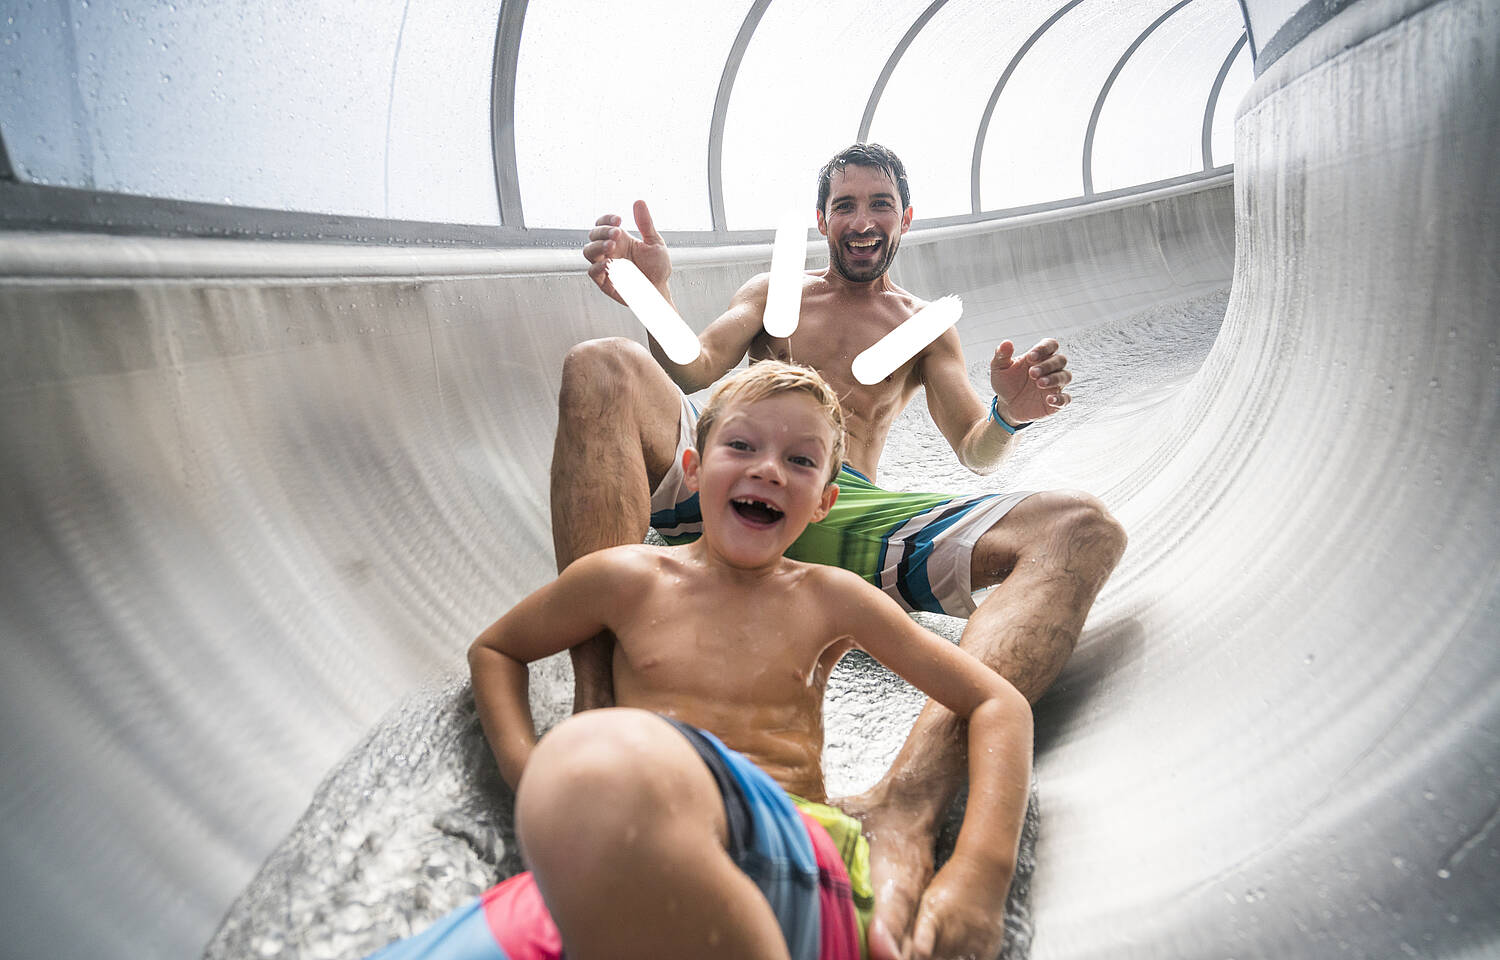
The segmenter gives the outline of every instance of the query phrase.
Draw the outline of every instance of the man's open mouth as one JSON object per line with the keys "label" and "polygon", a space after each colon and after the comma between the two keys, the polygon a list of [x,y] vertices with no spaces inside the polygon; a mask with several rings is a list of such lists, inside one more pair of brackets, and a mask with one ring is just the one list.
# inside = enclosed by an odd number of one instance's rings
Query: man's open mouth
{"label": "man's open mouth", "polygon": [[783,518],[783,512],[763,501],[753,498],[736,498],[731,501],[732,507],[738,515],[757,525],[771,525]]}
{"label": "man's open mouth", "polygon": [[862,257],[870,256],[876,253],[882,243],[882,237],[866,237],[847,241],[845,246],[853,255]]}

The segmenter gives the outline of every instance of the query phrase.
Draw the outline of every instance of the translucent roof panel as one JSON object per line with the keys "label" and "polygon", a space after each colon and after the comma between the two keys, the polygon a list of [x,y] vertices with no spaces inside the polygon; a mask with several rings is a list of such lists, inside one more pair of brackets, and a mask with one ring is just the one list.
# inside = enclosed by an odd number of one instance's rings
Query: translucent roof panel
{"label": "translucent roof panel", "polygon": [[816,172],[833,154],[857,140],[861,117],[886,61],[931,0],[894,0],[881,4],[876,14],[866,0],[820,0],[800,3],[780,2],[769,5],[746,51],[738,73],[726,117],[722,161],[726,221],[729,229],[764,229],[774,227],[787,207],[806,207],[811,227],[816,198]]}
{"label": "translucent roof panel", "polygon": [[273,6],[250,0],[224,0],[213,5],[72,3],[66,17],[46,2],[19,6],[8,18],[12,67],[0,73],[6,143],[17,174],[32,182],[176,199],[314,212],[492,224],[497,218],[488,104],[499,0],[477,3],[449,0],[409,6],[402,0],[374,0],[355,6],[330,0]]}
{"label": "translucent roof panel", "polygon": [[1092,173],[1094,190],[1100,192],[1163,180],[1203,170],[1203,125],[1214,83],[1226,57],[1244,31],[1243,20],[1236,0],[1195,0],[1168,18],[1135,50],[1109,90],[1100,113],[1093,144]]}
{"label": "translucent roof panel", "polygon": [[[866,0],[637,0],[402,0],[190,3],[20,0],[0,20],[0,132],[16,180],[42,185],[314,215],[247,219],[272,232],[338,216],[521,228],[496,234],[504,242],[555,242],[545,230],[584,230],[606,211],[628,216],[632,200],[649,200],[659,228],[677,233],[766,230],[778,224],[790,205],[812,217],[816,170],[830,155],[864,135],[894,148],[907,162],[919,221],[970,216],[976,179],[980,213],[1069,200],[1084,194],[1084,143],[1100,93],[1125,52],[1175,0],[888,0],[876,13]],[[1193,0],[1141,43],[1109,86],[1094,132],[1093,189],[1126,188],[1204,169],[1206,104],[1241,26],[1239,0]],[[1235,60],[1210,118],[1211,164],[1231,163],[1233,113],[1253,70],[1249,51]],[[107,203],[137,226],[217,229],[223,215],[153,204]],[[77,207],[75,196],[31,191],[26,202]],[[1265,0],[1251,6],[1276,17],[1291,0]],[[368,239],[402,234],[380,225]]]}
{"label": "translucent roof panel", "polygon": [[1211,141],[1211,160],[1215,166],[1224,166],[1234,163],[1234,123],[1238,107],[1254,80],[1252,59],[1248,43],[1241,48],[1235,58],[1220,90],[1213,118]]}
{"label": "translucent roof panel", "polygon": [[499,224],[492,128],[492,88],[499,0],[425,2],[408,4],[391,86],[387,167],[388,213],[390,218]]}
{"label": "translucent roof panel", "polygon": [[1055,23],[1030,50],[1011,77],[996,104],[983,148],[980,175],[980,197],[983,210],[997,210],[1083,195],[1083,151],[1087,129],[1099,91],[1128,47],[1154,20],[1173,5],[1173,0],[1121,4],[1114,0],[1086,0]]}
{"label": "translucent roof panel", "polygon": [[658,229],[705,230],[712,228],[708,191],[708,141],[720,78],[751,3],[747,0],[686,6],[672,0],[587,0],[533,0],[527,6],[519,55],[515,100],[517,171],[527,227],[576,228],[592,224],[602,212],[618,213],[630,222],[630,205],[637,199],[647,199]]}
{"label": "translucent roof panel", "polygon": [[971,213],[971,172],[975,142],[987,103],[1006,66],[1028,37],[1057,9],[1058,0],[1032,0],[997,4],[990,0],[951,0],[934,15],[905,52],[882,94],[870,131],[870,139],[891,147],[904,161],[913,188],[913,206],[920,219]]}

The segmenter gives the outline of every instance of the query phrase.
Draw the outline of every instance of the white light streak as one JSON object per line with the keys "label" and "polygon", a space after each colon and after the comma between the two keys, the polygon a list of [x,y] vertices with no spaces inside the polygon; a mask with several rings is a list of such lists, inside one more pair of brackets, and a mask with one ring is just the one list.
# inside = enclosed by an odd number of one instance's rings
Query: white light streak
{"label": "white light streak", "polygon": [[852,365],[852,373],[859,383],[869,385],[879,382],[916,355],[957,322],[962,314],[962,300],[955,295],[949,295],[932,302],[909,318],[855,358]]}
{"label": "white light streak", "polygon": [[632,261],[620,259],[607,260],[607,275],[617,291],[673,363],[686,364],[697,358],[700,351],[700,344],[697,337],[675,310]]}
{"label": "white light streak", "polygon": [[769,336],[780,338],[790,337],[799,324],[803,274],[805,270],[807,247],[807,218],[805,210],[788,210],[776,230],[771,265],[767,300],[763,321],[764,329]]}

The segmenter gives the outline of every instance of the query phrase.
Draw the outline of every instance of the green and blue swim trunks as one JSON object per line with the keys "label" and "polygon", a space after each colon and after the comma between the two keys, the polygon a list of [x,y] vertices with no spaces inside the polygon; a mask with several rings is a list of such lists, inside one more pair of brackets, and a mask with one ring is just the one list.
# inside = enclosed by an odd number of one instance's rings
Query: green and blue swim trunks
{"label": "green and blue swim trunks", "polygon": [[[1024,491],[956,498],[944,494],[883,491],[846,464],[836,478],[841,493],[826,519],[810,525],[785,553],[792,559],[838,566],[858,574],[893,598],[906,610],[931,612],[966,618],[976,609],[971,582],[971,558],[977,540],[1032,491]],[[698,409],[683,395],[679,442],[672,468],[651,496],[651,526],[670,544],[690,543],[701,535],[702,523],[697,494],[685,488],[681,465],[683,451],[693,445]]]}

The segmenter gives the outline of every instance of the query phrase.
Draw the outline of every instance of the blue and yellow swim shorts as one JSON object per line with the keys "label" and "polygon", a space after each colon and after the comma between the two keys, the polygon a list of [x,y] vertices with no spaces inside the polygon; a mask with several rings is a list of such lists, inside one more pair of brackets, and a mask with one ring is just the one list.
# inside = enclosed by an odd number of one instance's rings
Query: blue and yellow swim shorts
{"label": "blue and yellow swim shorts", "polygon": [[[766,773],[710,733],[664,718],[681,732],[703,760],[721,790],[728,828],[727,853],[765,895],[780,925],[792,960],[859,960],[867,955],[866,932],[873,909],[868,846],[857,821],[833,807],[789,796]],[[381,949],[367,960],[563,960],[562,940],[531,873],[525,871],[497,884],[472,902],[453,911],[422,932]]]}

